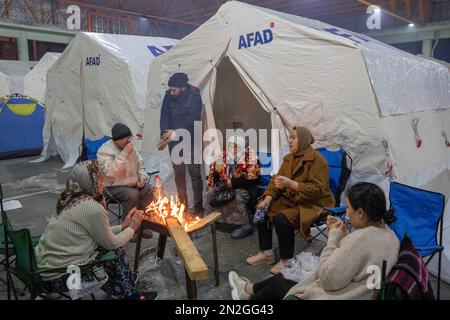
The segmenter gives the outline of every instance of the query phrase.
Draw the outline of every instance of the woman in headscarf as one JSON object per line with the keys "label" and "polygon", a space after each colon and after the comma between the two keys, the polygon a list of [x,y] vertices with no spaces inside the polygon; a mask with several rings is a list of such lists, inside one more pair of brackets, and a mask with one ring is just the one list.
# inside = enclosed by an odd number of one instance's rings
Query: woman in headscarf
{"label": "woman in headscarf", "polygon": [[[235,135],[228,139],[226,148],[222,155],[211,164],[208,179],[207,204],[206,212],[218,211],[222,213],[221,217],[221,221],[225,223],[236,227],[231,234],[231,238],[236,239],[241,239],[249,235],[253,232],[253,225],[251,224],[250,217],[253,213],[257,200],[258,191],[257,186],[259,182],[260,166],[255,151],[246,146],[245,138],[241,136]],[[235,189],[236,195],[234,199],[219,206],[212,206],[211,201],[215,198],[215,193],[225,189]]]}
{"label": "woman in headscarf", "polygon": [[[35,250],[38,269],[63,269],[73,265],[79,266],[99,262],[105,253],[112,250],[118,259],[104,263],[103,267],[109,279],[102,288],[114,298],[125,299],[142,299],[142,295],[147,299],[153,299],[157,296],[156,292],[141,293],[136,288],[136,275],[131,271],[127,255],[122,247],[131,240],[135,232],[139,229],[143,216],[143,212],[134,208],[130,210],[122,225],[110,226],[103,195],[103,183],[102,176],[99,172],[97,161],[85,161],[74,166],[66,183],[66,187],[57,203],[56,214],[51,219]],[[43,279],[50,288],[57,292],[64,292],[69,291],[66,282],[70,274],[43,274]]]}
{"label": "woman in headscarf", "polygon": [[284,157],[283,162],[277,175],[272,178],[263,196],[262,201],[258,202],[257,208],[268,212],[267,223],[258,223],[258,233],[260,252],[246,260],[249,265],[271,264],[275,263],[272,245],[272,228],[275,227],[277,236],[281,260],[270,270],[274,274],[278,274],[294,255],[295,243],[295,230],[298,230],[306,241],[310,241],[310,226],[320,213],[323,207],[334,207],[335,201],[329,187],[328,168],[326,160],[315,150],[311,146],[314,142],[314,137],[308,128],[296,125],[291,131],[289,142],[290,153]]}

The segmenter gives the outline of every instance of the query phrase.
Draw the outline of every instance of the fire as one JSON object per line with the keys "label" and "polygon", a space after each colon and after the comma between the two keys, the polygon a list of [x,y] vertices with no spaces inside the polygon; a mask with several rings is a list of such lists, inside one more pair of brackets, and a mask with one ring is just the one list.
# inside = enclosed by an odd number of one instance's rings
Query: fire
{"label": "fire", "polygon": [[148,217],[152,220],[159,223],[166,225],[166,220],[169,216],[177,219],[177,220],[186,232],[194,225],[200,221],[199,217],[192,218],[185,210],[185,205],[180,202],[177,197],[170,196],[170,200],[167,196],[161,196],[156,201],[152,201],[147,207],[145,211]]}

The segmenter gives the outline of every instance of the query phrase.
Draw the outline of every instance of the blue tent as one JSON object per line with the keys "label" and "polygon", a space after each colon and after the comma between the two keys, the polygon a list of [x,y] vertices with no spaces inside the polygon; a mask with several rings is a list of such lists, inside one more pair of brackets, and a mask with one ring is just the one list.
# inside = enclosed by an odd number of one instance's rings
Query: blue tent
{"label": "blue tent", "polygon": [[12,158],[36,155],[40,155],[43,145],[42,131],[44,125],[46,108],[43,104],[32,98],[16,94],[0,98],[0,159]]}

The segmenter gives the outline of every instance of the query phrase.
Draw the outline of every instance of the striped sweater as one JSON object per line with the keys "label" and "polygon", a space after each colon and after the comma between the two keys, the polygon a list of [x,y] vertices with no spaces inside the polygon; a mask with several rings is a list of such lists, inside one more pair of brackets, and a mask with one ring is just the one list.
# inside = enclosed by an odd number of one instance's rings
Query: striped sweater
{"label": "striped sweater", "polygon": [[[65,268],[71,265],[83,265],[93,260],[97,254],[98,246],[107,250],[112,250],[121,247],[131,240],[134,234],[134,230],[129,227],[121,231],[121,225],[110,227],[109,220],[106,210],[100,204],[91,198],[87,197],[83,197],[75,201],[58,216],[53,216],[50,221],[35,250],[38,268]],[[48,274],[44,276],[45,280],[56,279],[59,275],[52,274]]]}
{"label": "striped sweater", "polygon": [[367,282],[374,272],[368,267],[375,266],[380,267],[380,276],[383,259],[387,261],[387,274],[397,261],[399,249],[399,241],[393,231],[388,226],[380,227],[370,227],[358,229],[347,235],[341,229],[332,229],[329,233],[327,245],[322,251],[318,271],[296,285],[286,295],[294,295],[303,300],[319,300],[323,299],[350,300],[360,299],[365,300],[375,299],[375,290],[368,287]]}

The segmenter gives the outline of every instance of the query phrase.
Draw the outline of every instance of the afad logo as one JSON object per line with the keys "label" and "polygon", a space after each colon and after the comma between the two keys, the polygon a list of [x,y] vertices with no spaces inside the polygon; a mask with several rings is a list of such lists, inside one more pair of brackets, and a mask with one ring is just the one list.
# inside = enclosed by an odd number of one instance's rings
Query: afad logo
{"label": "afad logo", "polygon": [[100,53],[98,56],[88,57],[86,57],[86,66],[99,66],[101,63]]}
{"label": "afad logo", "polygon": [[240,35],[239,40],[239,44],[238,48],[239,50],[243,48],[245,49],[259,45],[263,45],[272,42],[273,38],[273,34],[272,29],[275,25],[271,21],[270,28],[259,31],[248,33],[245,35]]}
{"label": "afad logo", "polygon": [[157,57],[161,55],[166,52],[173,47],[172,45],[164,46],[162,46],[162,48],[152,45],[147,46],[147,47],[154,57]]}

